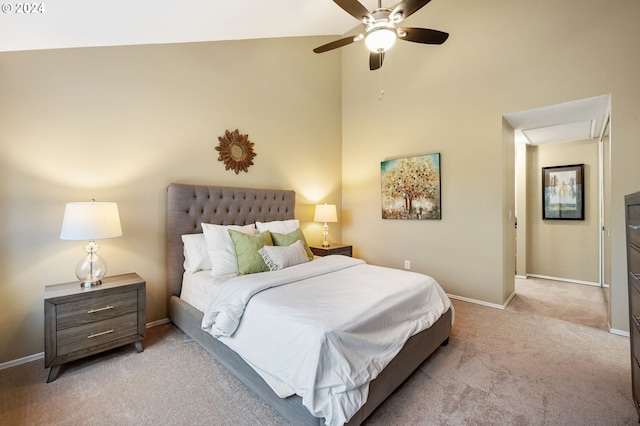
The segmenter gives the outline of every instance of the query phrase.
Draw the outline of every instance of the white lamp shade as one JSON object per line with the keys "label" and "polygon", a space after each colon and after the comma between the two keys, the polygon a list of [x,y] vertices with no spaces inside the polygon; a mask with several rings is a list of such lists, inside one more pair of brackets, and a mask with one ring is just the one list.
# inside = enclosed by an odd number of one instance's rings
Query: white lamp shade
{"label": "white lamp shade", "polygon": [[122,235],[122,231],[117,204],[113,202],[95,202],[79,202],[67,203],[66,206],[61,230],[60,239],[67,240],[96,240],[117,237]]}
{"label": "white lamp shade", "polygon": [[336,205],[332,204],[324,204],[320,205],[316,205],[314,219],[315,222],[337,222],[337,216]]}

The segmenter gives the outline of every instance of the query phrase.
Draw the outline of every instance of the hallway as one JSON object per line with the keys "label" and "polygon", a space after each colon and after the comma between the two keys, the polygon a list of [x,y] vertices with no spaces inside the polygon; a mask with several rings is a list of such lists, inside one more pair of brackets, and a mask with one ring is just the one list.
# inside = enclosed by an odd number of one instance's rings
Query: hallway
{"label": "hallway", "polygon": [[607,307],[603,289],[599,287],[537,278],[530,278],[526,279],[516,278],[516,296],[510,304],[511,308],[517,311],[528,310],[547,317],[608,331],[607,318]]}

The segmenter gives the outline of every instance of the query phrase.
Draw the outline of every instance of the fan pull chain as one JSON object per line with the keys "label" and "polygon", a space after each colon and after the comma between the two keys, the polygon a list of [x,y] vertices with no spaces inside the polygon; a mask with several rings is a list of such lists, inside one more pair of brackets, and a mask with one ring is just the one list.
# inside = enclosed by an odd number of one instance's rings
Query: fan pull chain
{"label": "fan pull chain", "polygon": [[380,67],[379,71],[379,88],[380,86],[379,100],[383,100],[382,99],[384,95],[383,82],[382,67]]}

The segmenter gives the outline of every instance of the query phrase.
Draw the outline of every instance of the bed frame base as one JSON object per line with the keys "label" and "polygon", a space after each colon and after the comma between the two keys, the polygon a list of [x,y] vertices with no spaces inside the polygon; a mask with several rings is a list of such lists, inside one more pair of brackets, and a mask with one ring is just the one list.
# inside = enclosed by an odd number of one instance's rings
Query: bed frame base
{"label": "bed frame base", "polygon": [[[302,398],[296,395],[286,398],[279,398],[261,377],[245,363],[239,355],[201,329],[202,318],[204,314],[174,295],[170,299],[170,317],[174,324],[192,338],[261,398],[293,424],[298,425],[319,426],[324,425],[324,420],[313,416],[302,404]],[[400,352],[370,385],[369,395],[366,403],[346,425],[352,426],[360,424],[440,346],[447,344],[451,329],[451,308],[428,329],[410,338]]]}

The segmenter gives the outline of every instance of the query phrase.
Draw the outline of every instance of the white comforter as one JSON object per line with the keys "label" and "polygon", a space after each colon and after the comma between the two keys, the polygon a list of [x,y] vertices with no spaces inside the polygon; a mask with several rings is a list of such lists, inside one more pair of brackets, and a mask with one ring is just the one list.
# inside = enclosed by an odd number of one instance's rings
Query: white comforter
{"label": "white comforter", "polygon": [[243,357],[271,386],[282,398],[295,393],[302,397],[303,403],[315,417],[324,417],[327,425],[341,425],[350,419],[367,400],[369,384],[400,350],[409,337],[429,327],[451,306],[448,297],[434,279],[426,275],[369,265],[362,260],[341,256],[329,256],[303,264],[273,272],[240,276],[224,283],[205,311],[202,327]]}

